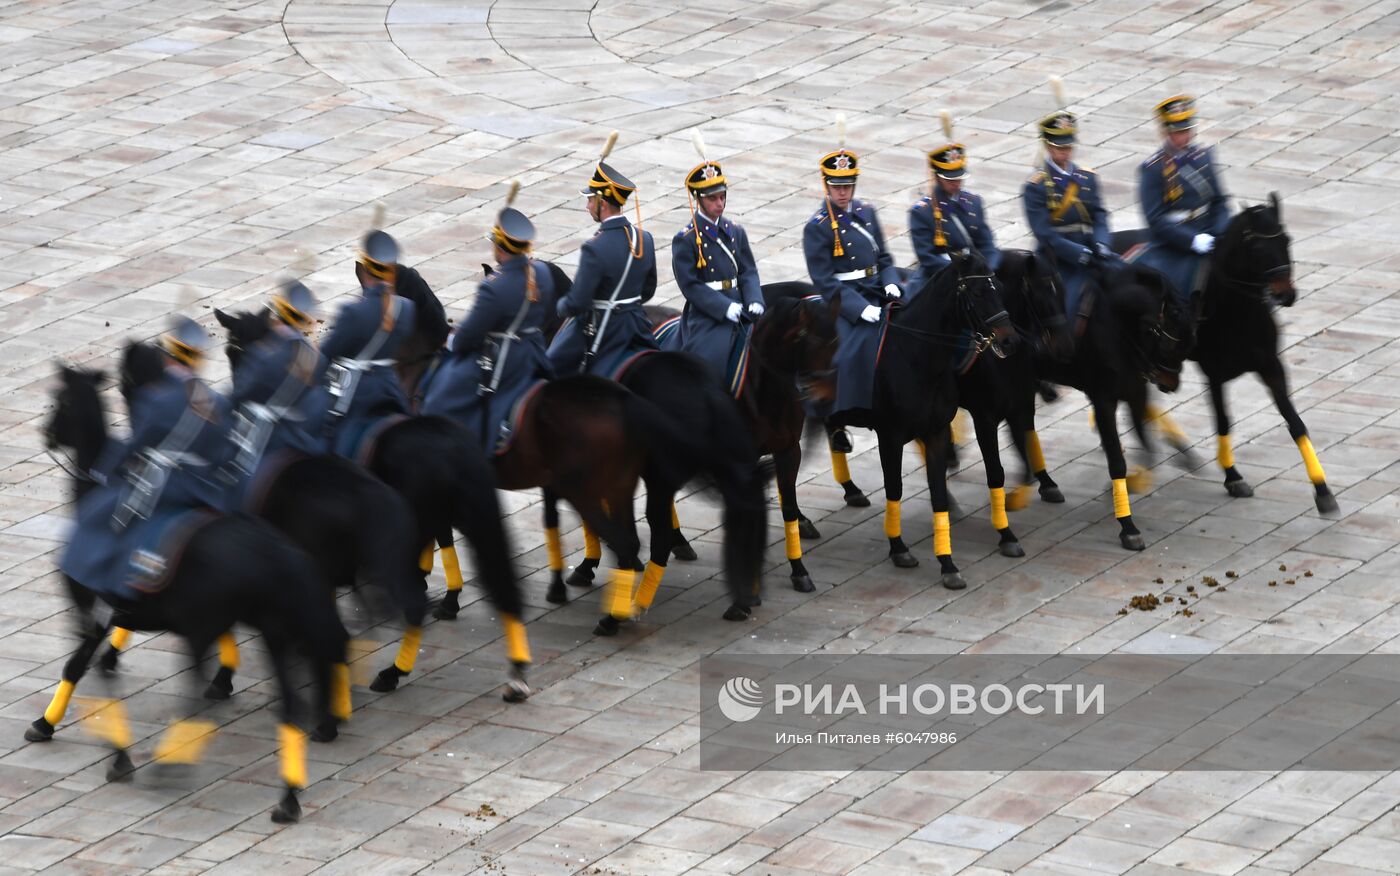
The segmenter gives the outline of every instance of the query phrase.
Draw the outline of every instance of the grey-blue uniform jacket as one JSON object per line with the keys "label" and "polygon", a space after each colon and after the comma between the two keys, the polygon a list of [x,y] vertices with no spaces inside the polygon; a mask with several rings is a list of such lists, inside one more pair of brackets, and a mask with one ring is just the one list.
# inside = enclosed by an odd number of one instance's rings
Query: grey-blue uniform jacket
{"label": "grey-blue uniform jacket", "polygon": [[159,380],[137,390],[132,401],[130,420],[132,433],[124,445],[118,445],[121,456],[104,484],[88,492],[77,505],[77,526],[59,564],[64,573],[86,587],[106,596],[129,599],[137,597],[141,580],[149,577],[153,560],[161,557],[161,540],[190,510],[224,510],[228,495],[215,473],[226,460],[229,447],[230,407],[228,401],[189,370],[175,365]]}
{"label": "grey-blue uniform jacket", "polygon": [[391,293],[381,282],[364,289],[362,296],[342,307],[329,334],[321,345],[321,352],[330,363],[327,372],[331,407],[326,419],[333,452],[353,459],[361,439],[374,423],[385,417],[409,412],[409,404],[392,368],[399,348],[414,332],[416,316],[413,301]]}
{"label": "grey-blue uniform jacket", "polygon": [[[451,339],[441,365],[434,372],[424,394],[421,413],[448,417],[464,425],[488,452],[496,446],[503,422],[510,414],[515,403],[537,380],[551,378],[552,371],[541,333],[553,299],[553,280],[546,264],[520,255],[509,259],[479,285],[472,308]],[[526,270],[534,271],[538,300],[528,302]]]}
{"label": "grey-blue uniform jacket", "polygon": [[[743,336],[743,329],[725,316],[730,305],[737,302],[746,308],[753,303],[763,304],[760,280],[747,235],[743,228],[721,215],[717,223],[697,212],[692,223],[674,236],[672,244],[672,271],[682,295],[686,299],[677,339],[679,348],[703,359],[719,380],[724,380],[735,341]],[[698,269],[696,265],[699,253],[703,253],[706,264]],[[702,243],[698,253],[696,242],[697,222]]]}
{"label": "grey-blue uniform jacket", "polygon": [[[977,195],[964,191],[952,196],[938,186],[934,196],[925,196],[910,209],[909,218],[910,237],[919,263],[919,271],[909,284],[909,294],[917,294],[926,282],[950,263],[949,251],[968,249],[978,252],[993,272],[1000,266],[1001,255],[985,217],[982,199]],[[946,245],[941,248],[935,244],[936,224],[932,203],[935,195],[938,199]]]}
{"label": "grey-blue uniform jacket", "polygon": [[1217,237],[1224,233],[1230,219],[1226,194],[1213,165],[1211,148],[1193,146],[1181,153],[1171,154],[1164,148],[1140,165],[1138,190],[1142,210],[1147,219],[1150,243],[1137,259],[1137,263],[1159,270],[1168,278],[1177,294],[1185,300],[1201,284],[1200,272],[1206,257],[1193,252],[1190,245],[1197,234],[1205,233]]}
{"label": "grey-blue uniform jacket", "polygon": [[230,401],[234,411],[233,442],[231,472],[241,493],[265,462],[296,454],[315,456],[329,452],[322,425],[330,400],[323,383],[327,363],[323,355],[296,330],[278,322],[263,338],[248,347],[233,374]]}
{"label": "grey-blue uniform jacket", "polygon": [[1066,311],[1073,319],[1084,284],[1087,280],[1096,244],[1108,247],[1110,240],[1108,214],[1102,203],[1097,176],[1093,171],[1072,164],[1063,170],[1047,160],[1030,177],[1023,188],[1023,201],[1028,223],[1038,243],[1038,254],[1050,260],[1065,286]]}
{"label": "grey-blue uniform jacket", "polygon": [[[648,232],[642,232],[642,257],[634,258],[632,252],[637,231],[623,215],[605,219],[596,235],[582,245],[578,268],[569,293],[558,301],[557,310],[559,317],[573,317],[560,329],[547,351],[555,374],[562,377],[583,372],[611,378],[624,362],[637,352],[656,349],[650,322],[641,305],[655,292],[657,277],[654,242]],[[597,334],[595,339],[588,338],[584,328],[591,320]],[[587,354],[596,345],[594,356]]]}
{"label": "grey-blue uniform jacket", "polygon": [[[818,293],[829,303],[834,296],[840,295],[840,318],[837,322],[839,345],[834,361],[837,371],[837,398],[832,413],[855,409],[869,409],[872,404],[876,364],[885,318],[876,323],[865,323],[859,315],[868,305],[883,306],[885,285],[898,283],[899,275],[886,246],[873,205],[853,199],[846,211],[836,213],[838,230],[833,232],[826,201],[804,228],[804,253],[809,274]],[[840,233],[843,256],[833,256],[834,235]]]}

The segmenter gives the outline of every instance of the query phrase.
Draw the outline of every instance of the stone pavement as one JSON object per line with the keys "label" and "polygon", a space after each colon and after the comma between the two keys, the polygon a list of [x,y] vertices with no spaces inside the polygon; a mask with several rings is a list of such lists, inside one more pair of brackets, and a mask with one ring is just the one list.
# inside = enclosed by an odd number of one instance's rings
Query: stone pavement
{"label": "stone pavement", "polygon": [[[1400,209],[1400,2],[1326,0],[926,2],[507,0],[54,0],[0,9],[0,287],[0,873],[751,874],[1365,874],[1400,871],[1400,780],[1381,773],[720,773],[699,771],[697,658],[712,651],[1395,651],[1400,620],[1392,593],[1400,562],[1400,303]],[[996,556],[980,467],[969,451],[951,486],[969,517],[954,526],[955,552],[972,586],[957,595],[935,585],[921,469],[909,453],[906,536],[925,565],[902,572],[885,563],[874,440],[859,433],[852,467],[876,508],[845,509],[823,459],[809,459],[800,496],[826,537],[807,546],[819,593],[805,597],[788,590],[777,528],[766,602],[748,624],[722,624],[714,532],[700,535],[701,562],[673,566],[651,615],[612,641],[592,638],[596,598],[549,607],[535,497],[506,496],[521,572],[528,575],[536,696],[522,707],[499,701],[503,647],[482,603],[427,629],[418,671],[393,695],[356,691],[356,720],[334,745],[313,747],[304,823],[279,829],[267,819],[277,777],[268,670],[251,641],[232,702],[198,702],[179,642],[139,635],[116,680],[88,679],[88,693],[123,697],[141,740],[132,784],[105,785],[100,744],[71,724],[49,745],[25,745],[20,732],[41,711],[73,640],[54,564],[69,512],[66,479],[44,454],[39,430],[58,359],[108,368],[124,339],[153,337],[166,313],[255,304],[304,250],[316,263],[306,282],[327,298],[352,292],[352,248],[380,200],[407,255],[460,318],[489,253],[481,239],[512,177],[524,183],[518,204],[541,226],[540,254],[570,264],[590,228],[575,195],[610,128],[623,132],[614,163],[639,183],[643,218],[662,244],[686,222],[681,176],[694,162],[689,133],[697,124],[732,180],[731,211],[749,229],[766,280],[803,277],[799,228],[818,203],[816,158],[833,147],[832,114],[844,110],[863,169],[860,193],[881,208],[898,257],[911,258],[902,215],[925,183],[922,151],[938,142],[937,109],[952,109],[999,240],[1025,245],[1017,192],[1034,154],[1031,120],[1052,108],[1045,78],[1060,73],[1082,119],[1083,161],[1100,169],[1117,228],[1136,226],[1134,167],[1155,145],[1151,106],[1177,89],[1195,93],[1233,195],[1248,203],[1281,193],[1302,298],[1280,317],[1294,394],[1342,505],[1340,519],[1319,518],[1297,453],[1263,391],[1250,379],[1230,387],[1237,459],[1259,494],[1231,501],[1220,487],[1209,410],[1195,366],[1170,404],[1199,445],[1199,467],[1157,466],[1157,487],[1135,503],[1150,549],[1135,556],[1118,550],[1101,455],[1077,397],[1041,408],[1042,439],[1069,505],[1035,505],[1013,517],[1028,557]],[[204,763],[183,774],[145,766],[161,724],[191,708],[222,724]],[[1133,594],[1171,591],[1230,570],[1240,577],[1200,601],[1195,617],[1117,612]],[[691,532],[713,529],[718,517],[699,497],[680,503]],[[362,638],[383,644],[361,666],[387,662],[395,629],[374,626]],[[1269,588],[1282,563],[1294,583]]]}

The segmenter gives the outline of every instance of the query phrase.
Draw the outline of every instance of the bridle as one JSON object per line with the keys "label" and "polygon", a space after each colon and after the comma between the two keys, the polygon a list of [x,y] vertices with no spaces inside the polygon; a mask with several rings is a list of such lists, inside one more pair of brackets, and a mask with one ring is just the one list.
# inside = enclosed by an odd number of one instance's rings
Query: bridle
{"label": "bridle", "polygon": [[[749,358],[763,371],[770,374],[781,383],[795,377],[799,399],[806,400],[812,396],[812,389],[816,384],[829,379],[836,373],[835,368],[816,370],[804,369],[803,364],[809,360],[809,336],[815,334],[800,322],[801,312],[808,300],[821,301],[818,296],[797,300],[795,312],[799,315],[799,324],[796,330],[796,338],[799,345],[794,358],[797,364],[794,368],[788,369],[776,364],[763,354],[763,345],[752,341],[749,345]],[[832,338],[824,342],[822,346],[834,348],[839,342],[833,332]],[[770,317],[768,312],[755,323],[755,332],[758,332],[758,323]]]}
{"label": "bridle", "polygon": [[[1029,268],[1023,268],[1017,293],[1025,305],[1033,324],[1028,332],[1013,323],[1019,336],[1034,347],[1038,343],[1040,349],[1048,349],[1050,338],[1054,331],[1067,324],[1067,319],[1064,313],[1060,312],[1048,317],[1043,316],[1036,304],[1036,298]],[[1052,296],[1057,300],[1061,299],[1057,280],[1053,274],[1047,278]]]}
{"label": "bridle", "polygon": [[[968,280],[981,280],[994,290],[996,286],[996,276],[992,273],[965,274],[957,270],[957,283],[954,292],[955,299],[967,326],[972,330],[973,360],[982,353],[989,350],[999,358],[1006,358],[1007,353],[996,341],[994,332],[984,333],[988,326],[1003,320],[1010,322],[1009,314],[1004,309],[984,320],[972,303]],[[898,323],[891,319],[887,319],[887,324],[890,329],[919,338],[931,344],[955,347],[964,342],[967,337],[962,333],[933,332]],[[926,294],[935,294],[933,289]]]}
{"label": "bridle", "polygon": [[[1249,292],[1254,292],[1261,301],[1267,301],[1269,294],[1267,288],[1272,280],[1291,271],[1291,260],[1286,258],[1283,262],[1258,272],[1260,279],[1253,280],[1230,276],[1224,268],[1223,259],[1219,273],[1222,283]],[[1240,234],[1240,243],[1248,247],[1253,241],[1277,239],[1285,236],[1285,232],[1281,224],[1277,224],[1277,230],[1270,233],[1262,232],[1255,229],[1250,220],[1254,216],[1247,211],[1242,214],[1244,226]]]}

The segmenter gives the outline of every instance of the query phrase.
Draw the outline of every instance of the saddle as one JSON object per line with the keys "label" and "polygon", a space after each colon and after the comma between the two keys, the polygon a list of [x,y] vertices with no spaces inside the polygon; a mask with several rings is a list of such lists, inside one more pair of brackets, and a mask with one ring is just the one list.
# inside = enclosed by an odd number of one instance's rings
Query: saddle
{"label": "saddle", "polygon": [[509,452],[534,401],[548,381],[543,379],[535,381],[516,401],[507,416],[502,420],[494,452],[494,456],[503,456]]}

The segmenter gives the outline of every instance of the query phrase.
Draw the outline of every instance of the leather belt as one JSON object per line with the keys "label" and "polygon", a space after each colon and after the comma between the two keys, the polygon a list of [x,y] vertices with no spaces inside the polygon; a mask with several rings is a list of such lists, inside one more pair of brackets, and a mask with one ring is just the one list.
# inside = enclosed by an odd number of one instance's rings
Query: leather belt
{"label": "leather belt", "polygon": [[1089,234],[1093,234],[1093,227],[1087,223],[1071,223],[1071,224],[1052,226],[1052,230],[1057,233],[1064,234],[1082,233]]}
{"label": "leather belt", "polygon": [[715,291],[727,291],[737,286],[737,281],[733,280],[722,280],[716,281],[703,282],[703,285]]}
{"label": "leather belt", "polygon": [[853,281],[876,276],[877,270],[874,266],[873,267],[835,274],[835,278],[839,281]]}
{"label": "leather belt", "polygon": [[1200,217],[1206,214],[1208,208],[1205,205],[1192,210],[1177,210],[1169,211],[1165,214],[1165,218],[1171,222],[1180,223],[1186,222]]}
{"label": "leather belt", "polygon": [[592,302],[592,306],[596,309],[605,311],[610,310],[617,306],[640,303],[642,298],[638,295],[630,298],[609,300],[607,299],[596,299]]}

